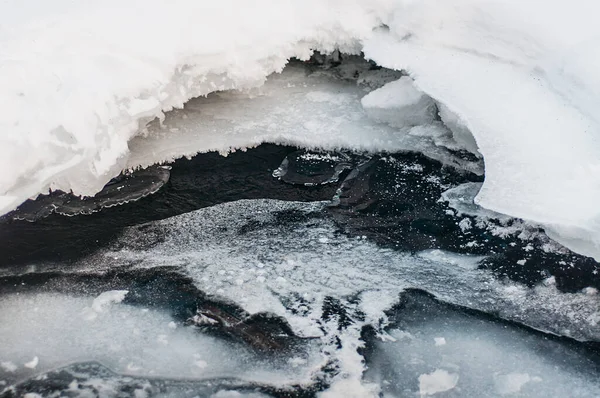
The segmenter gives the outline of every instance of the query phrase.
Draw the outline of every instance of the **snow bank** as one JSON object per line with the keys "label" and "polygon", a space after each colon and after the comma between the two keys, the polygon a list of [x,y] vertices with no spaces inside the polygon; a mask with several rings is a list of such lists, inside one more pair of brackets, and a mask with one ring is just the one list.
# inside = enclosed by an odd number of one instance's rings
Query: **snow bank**
{"label": "snow bank", "polygon": [[329,52],[337,48],[347,52],[360,51],[360,40],[370,35],[373,28],[381,23],[379,16],[387,14],[386,1],[298,1],[262,0],[250,2],[227,0],[218,3],[192,0],[132,0],[124,2],[118,0],[73,2],[66,0],[47,2],[40,0],[10,0],[0,3],[0,131],[0,204],[3,213],[14,208],[25,199],[51,189],[71,190],[76,194],[91,195],[97,192],[124,167],[128,153],[127,141],[148,121],[175,107],[180,107],[191,98],[219,90],[254,87],[263,83],[266,76],[282,69],[290,57],[308,58],[313,48]]}
{"label": "snow bank", "polygon": [[[471,130],[486,164],[486,179],[476,201],[488,209],[542,223],[557,232],[555,236],[563,235],[588,240],[587,244],[576,246],[583,253],[600,258],[600,153],[600,126],[594,110],[600,99],[600,43],[597,39],[600,29],[595,21],[600,5],[584,0],[561,2],[506,0],[423,0],[406,2],[394,12],[388,23],[389,28],[369,40],[364,47],[365,54],[383,66],[396,69],[406,69],[415,80],[418,87],[443,104]],[[562,241],[573,247],[574,242]]]}
{"label": "snow bank", "polygon": [[600,5],[584,0],[561,2],[506,0],[325,0],[277,0],[202,2],[190,0],[71,1],[11,0],[0,3],[0,212],[12,210],[25,199],[52,188],[91,196],[128,163],[128,142],[150,120],[196,96],[227,89],[244,89],[262,84],[269,73],[280,71],[292,55],[306,60],[312,50],[360,52],[385,67],[407,70],[420,89],[439,103],[440,116],[460,143],[486,158],[486,180],[476,201],[485,208],[545,224],[556,237],[578,251],[600,258],[600,144],[600,117],[595,114],[600,97],[600,28],[595,20]]}

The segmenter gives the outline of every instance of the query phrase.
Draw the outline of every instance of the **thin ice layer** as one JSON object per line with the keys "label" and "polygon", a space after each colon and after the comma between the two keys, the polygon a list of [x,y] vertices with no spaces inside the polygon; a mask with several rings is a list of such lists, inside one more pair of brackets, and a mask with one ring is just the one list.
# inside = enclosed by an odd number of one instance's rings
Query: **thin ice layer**
{"label": "thin ice layer", "polygon": [[[337,227],[320,212],[325,203],[310,204],[269,200],[244,200],[215,206],[137,227],[128,228],[115,248],[103,252],[79,265],[83,268],[105,269],[134,264],[145,267],[167,266],[184,269],[196,282],[199,289],[215,296],[233,300],[250,313],[268,311],[287,318],[301,336],[321,335],[314,320],[320,317],[320,309],[325,296],[348,297],[364,292],[378,293],[378,297],[393,297],[404,289],[411,287],[423,288],[447,301],[499,314],[504,317],[559,334],[565,334],[580,339],[598,339],[600,335],[597,329],[599,315],[595,297],[581,293],[562,294],[552,285],[531,289],[519,284],[505,284],[487,272],[476,269],[481,257],[455,255],[438,250],[411,255],[381,248],[362,239],[351,239],[336,233]],[[291,310],[282,304],[282,297],[293,306],[303,306],[302,311]],[[297,303],[297,297],[303,297],[303,303]]]}
{"label": "thin ice layer", "polygon": [[[315,356],[333,370],[325,376],[331,386],[322,396],[376,396],[377,385],[361,381],[365,365],[358,349],[364,346],[361,333],[365,325],[382,327],[388,324],[388,311],[406,288],[421,288],[434,293],[444,300],[476,308],[543,329],[583,339],[599,339],[597,297],[592,294],[561,294],[551,285],[532,288],[500,281],[488,272],[477,268],[482,257],[453,254],[437,250],[411,254],[382,248],[361,237],[353,238],[339,232],[339,227],[322,211],[326,203],[305,203],[270,200],[243,200],[214,206],[160,221],[127,228],[112,246],[74,264],[52,264],[38,267],[36,272],[48,271],[53,274],[75,272],[85,279],[88,272],[96,274],[125,270],[139,276],[148,268],[168,269],[186,276],[200,290],[216,301],[232,301],[250,313],[271,312],[286,319],[297,336],[310,338],[321,351],[306,363],[296,359],[286,362],[301,374],[312,368]],[[121,311],[128,309],[142,311],[139,307],[110,303],[118,300],[130,286],[114,286],[118,290],[93,298],[82,300],[77,308],[69,298],[59,297],[66,300],[42,316],[30,310],[37,306],[25,295],[11,295],[4,309],[7,328],[5,346],[13,348],[1,359],[22,367],[37,355],[40,366],[61,350],[47,352],[53,346],[42,345],[61,328],[54,325],[54,317],[76,321],[68,324],[67,336],[75,330],[76,353],[80,351],[79,340],[92,339],[101,352],[89,351],[96,355],[104,355],[107,342],[116,343],[128,337],[114,336],[115,323],[119,326],[118,333],[127,330],[121,323]],[[121,356],[149,354],[148,364],[160,354],[165,356],[160,361],[181,359],[181,364],[173,365],[173,371],[188,375],[190,352],[169,348],[168,354],[152,346],[166,341],[176,341],[161,329],[169,330],[172,319],[164,314],[155,322],[158,312],[152,311],[152,327],[142,333],[150,338],[128,350],[107,353],[105,357],[113,363]],[[187,347],[197,344],[214,348],[211,341],[203,345],[203,336],[194,335],[195,340],[185,343]],[[134,324],[139,323],[141,314],[125,312],[125,318]],[[82,328],[82,321],[95,323],[96,329]],[[117,322],[97,323],[116,315]],[[231,356],[229,351],[210,352],[215,355]],[[41,303],[52,304],[47,297],[37,296]],[[253,381],[257,375],[250,372],[246,378]],[[58,338],[57,345],[64,349],[64,341]],[[263,372],[264,377],[272,377],[272,372]],[[24,271],[14,268],[9,272],[20,273]],[[133,286],[128,294],[136,297]]]}

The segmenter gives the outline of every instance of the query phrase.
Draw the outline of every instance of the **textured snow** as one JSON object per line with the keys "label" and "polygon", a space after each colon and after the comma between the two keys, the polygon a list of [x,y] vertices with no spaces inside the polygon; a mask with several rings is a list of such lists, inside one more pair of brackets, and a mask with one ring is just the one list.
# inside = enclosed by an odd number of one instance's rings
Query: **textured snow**
{"label": "textured snow", "polygon": [[486,179],[476,202],[488,209],[552,226],[559,233],[588,241],[585,253],[597,256],[600,239],[600,212],[597,205],[600,195],[600,154],[598,117],[592,108],[598,106],[600,82],[597,65],[600,60],[600,47],[596,38],[600,31],[594,19],[600,5],[584,0],[570,2],[474,0],[424,0],[405,2],[388,22],[389,29],[370,39],[364,46],[365,54],[384,67],[407,70],[421,90],[443,104],[469,128],[486,163]]}
{"label": "textured snow", "polygon": [[[484,156],[487,177],[476,201],[485,208],[543,224],[553,235],[577,251],[600,258],[600,120],[596,111],[600,98],[600,28],[596,22],[600,5],[587,0],[565,2],[538,0],[420,0],[404,1],[276,0],[201,2],[191,0],[73,1],[10,0],[0,3],[0,176],[0,206],[4,214],[28,198],[52,188],[91,196],[126,166],[137,165],[130,160],[129,141],[151,120],[197,96],[229,89],[245,89],[260,86],[269,74],[281,71],[290,57],[307,58],[313,49],[356,53],[361,52],[384,67],[406,71],[424,93],[440,104],[439,114],[461,146]],[[310,142],[310,146],[329,145],[327,129],[306,122],[291,141],[286,133],[272,139],[284,142]],[[215,132],[209,139],[223,151],[253,145],[266,139],[257,134],[238,139]],[[338,133],[335,145],[357,147],[356,141]],[[305,99],[319,103],[332,99],[315,92]],[[372,131],[365,129],[358,148],[366,148]],[[145,147],[146,160],[160,147]],[[168,157],[187,155],[170,153]]]}

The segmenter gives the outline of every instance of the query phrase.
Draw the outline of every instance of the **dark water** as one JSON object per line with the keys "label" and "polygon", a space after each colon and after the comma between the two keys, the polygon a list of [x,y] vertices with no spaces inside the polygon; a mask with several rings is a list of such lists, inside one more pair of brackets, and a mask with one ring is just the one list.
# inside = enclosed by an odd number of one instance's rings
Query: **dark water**
{"label": "dark water", "polygon": [[[573,293],[587,287],[600,288],[599,264],[591,259],[566,251],[560,253],[546,252],[540,237],[524,240],[514,235],[498,237],[472,220],[473,227],[465,232],[458,224],[465,218],[448,213],[448,205],[439,201],[443,191],[466,182],[480,182],[480,177],[447,167],[416,154],[308,154],[295,148],[265,144],[253,149],[223,157],[215,153],[201,154],[190,160],[182,159],[173,163],[169,176],[162,172],[158,192],[118,206],[97,209],[104,203],[96,201],[87,206],[96,212],[68,217],[46,209],[69,207],[70,199],[65,196],[46,198],[25,205],[16,213],[4,217],[0,225],[0,268],[11,271],[0,277],[1,295],[34,292],[55,292],[95,296],[107,290],[130,290],[124,303],[136,306],[158,308],[167,311],[174,319],[261,356],[285,356],[308,343],[296,335],[285,319],[269,314],[249,314],[235,304],[219,301],[199,290],[188,277],[170,268],[157,268],[78,274],[60,272],[18,273],[31,264],[52,263],[72,264],[113,243],[126,227],[166,218],[222,203],[245,199],[275,199],[306,202],[332,200],[325,216],[334,219],[340,234],[365,239],[399,252],[416,252],[433,249],[487,256],[479,268],[491,270],[496,277],[534,286],[553,276],[559,290]],[[329,375],[335,374],[335,369],[323,369],[323,377],[315,379],[311,385],[277,388],[230,379],[197,382],[141,379],[116,375],[99,363],[81,363],[46,373],[43,379],[27,379],[2,396],[21,396],[26,392],[64,394],[74,379],[82,386],[91,379],[109,380],[115,386],[116,396],[131,396],[135,390],[143,390],[149,395],[188,396],[206,396],[229,389],[258,396],[312,396],[327,387]],[[411,291],[399,298],[397,305],[389,310],[390,329],[402,324],[405,329],[415,328],[415,319],[457,314],[471,322],[499,324],[543,347],[551,340],[551,347],[586,363],[586,372],[597,374],[600,361],[598,345],[550,336],[484,313],[440,302],[425,292]],[[365,359],[384,378],[395,379],[394,364],[375,352],[386,348],[378,342],[374,327],[364,327]],[[323,308],[323,321],[333,317],[340,320],[340,331],[354,321],[332,297]],[[287,213],[281,215],[280,222],[293,225],[301,215]],[[132,184],[127,189],[138,192],[148,190],[148,184]],[[194,324],[193,318],[199,314],[212,320],[208,323]],[[403,386],[387,386],[390,392],[402,394]],[[528,259],[525,266],[516,264],[520,259]],[[38,218],[34,223],[19,218]],[[155,188],[156,173],[149,184]],[[49,207],[48,202],[53,200],[59,205]],[[92,386],[89,394],[98,395]]]}
{"label": "dark water", "polygon": [[105,245],[115,238],[124,227],[166,218],[221,203],[243,199],[253,199],[264,198],[305,201],[326,200],[333,196],[336,186],[303,187],[282,183],[270,176],[288,154],[295,152],[295,148],[270,145],[263,145],[258,148],[233,153],[226,157],[213,153],[202,154],[190,160],[181,159],[172,164],[169,181],[157,193],[134,202],[110,208],[85,216],[67,217],[54,213],[33,223],[23,220],[12,220],[6,216],[0,227],[0,266],[9,266],[44,261],[72,261],[82,257]]}

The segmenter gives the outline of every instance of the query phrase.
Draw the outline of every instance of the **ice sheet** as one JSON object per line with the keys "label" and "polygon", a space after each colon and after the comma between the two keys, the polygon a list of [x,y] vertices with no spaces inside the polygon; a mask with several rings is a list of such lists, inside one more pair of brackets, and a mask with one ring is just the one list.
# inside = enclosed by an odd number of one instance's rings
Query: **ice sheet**
{"label": "ice sheet", "polygon": [[210,336],[180,322],[176,323],[170,315],[155,308],[147,308],[122,304],[126,291],[108,291],[96,297],[76,297],[60,294],[41,293],[5,295],[0,298],[0,317],[4,320],[0,326],[0,380],[10,383],[74,362],[86,361],[97,361],[120,374],[136,376],[205,380],[213,378],[231,378],[277,385],[288,383],[304,383],[309,381],[313,371],[320,366],[321,357],[316,349],[313,357],[301,358],[292,367],[285,359],[279,362],[265,359],[239,345]]}
{"label": "ice sheet", "polygon": [[[389,336],[376,342],[376,347],[370,357],[366,380],[381,385],[383,397],[435,396],[452,397],[502,397],[507,396],[530,397],[565,396],[576,397],[594,397],[600,394],[600,385],[596,375],[597,367],[591,358],[571,350],[550,339],[539,339],[534,335],[518,328],[486,319],[480,314],[466,313],[458,309],[441,304],[419,293],[411,293],[411,297],[403,302],[403,308],[396,309],[391,317],[398,322],[388,330]],[[438,345],[436,340],[444,337],[446,344]]]}

